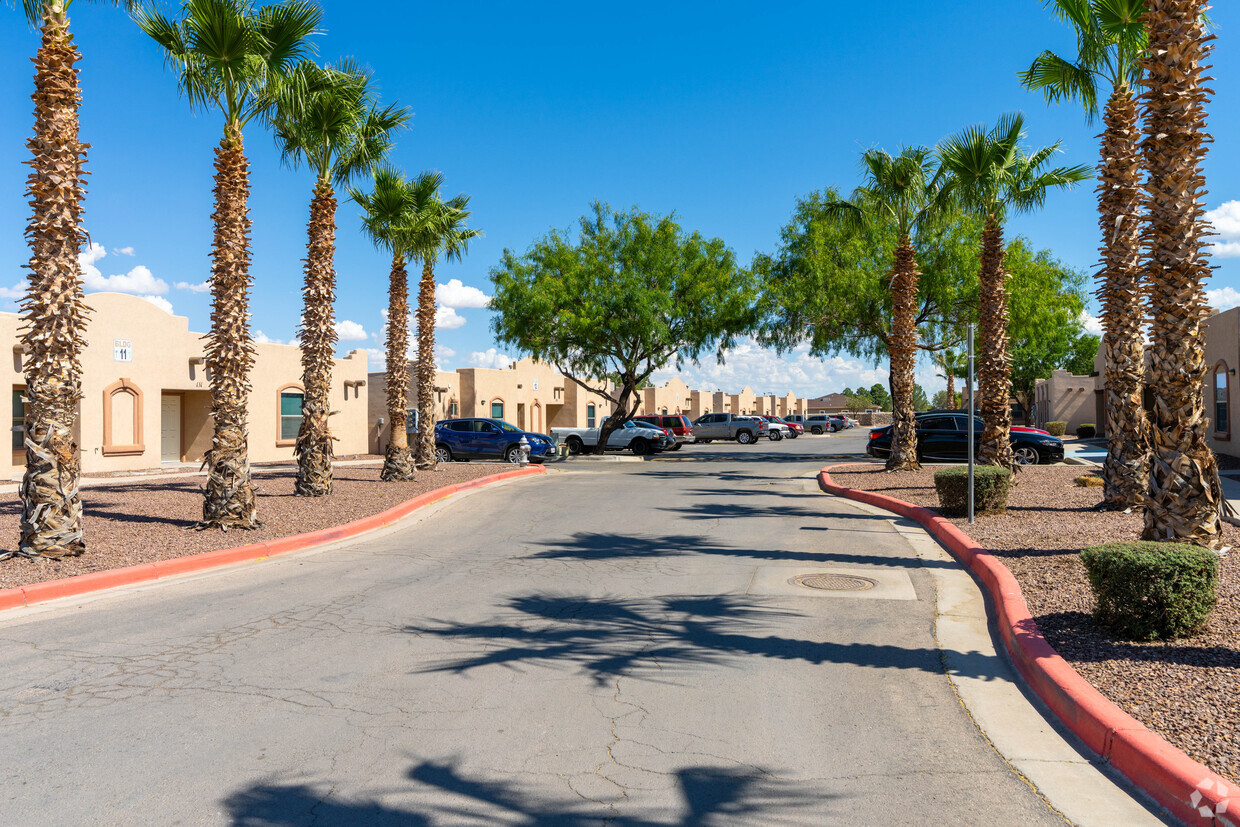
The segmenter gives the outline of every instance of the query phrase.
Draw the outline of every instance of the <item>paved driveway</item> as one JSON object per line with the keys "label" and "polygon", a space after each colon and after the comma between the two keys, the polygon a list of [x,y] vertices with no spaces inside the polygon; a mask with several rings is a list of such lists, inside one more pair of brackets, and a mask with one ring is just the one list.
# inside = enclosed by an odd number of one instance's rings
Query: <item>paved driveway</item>
{"label": "paved driveway", "polygon": [[[564,464],[574,469],[452,500],[419,521],[359,543],[0,618],[0,824],[563,824],[567,825],[842,824],[1055,824],[1063,821],[983,740],[953,692],[933,636],[934,592],[926,570],[889,522],[819,493],[807,474],[846,442],[807,438],[773,445],[692,447],[652,463]],[[826,571],[861,576],[875,584],[863,592],[826,592],[791,584],[797,575]],[[992,677],[994,657],[969,660],[974,677]]]}

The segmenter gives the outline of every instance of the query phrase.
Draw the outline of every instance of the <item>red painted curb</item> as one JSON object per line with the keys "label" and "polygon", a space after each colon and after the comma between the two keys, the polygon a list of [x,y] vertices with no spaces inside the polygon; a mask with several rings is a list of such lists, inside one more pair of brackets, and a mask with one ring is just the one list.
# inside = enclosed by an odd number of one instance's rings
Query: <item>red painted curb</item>
{"label": "red painted curb", "polygon": [[967,566],[992,594],[1000,636],[1020,674],[1061,721],[1085,744],[1176,817],[1189,824],[1236,825],[1226,815],[1230,796],[1240,805],[1240,792],[1228,781],[1185,754],[1104,697],[1065,661],[1042,635],[1028,609],[1016,579],[1002,563],[946,519],[925,508],[883,495],[842,486],[832,481],[829,471],[848,468],[875,467],[870,462],[825,466],[818,475],[820,486],[827,492],[883,508],[919,522]]}
{"label": "red painted curb", "polygon": [[7,589],[0,591],[0,611],[157,579],[304,550],[320,545],[352,537],[393,524],[419,508],[459,492],[507,479],[543,473],[547,470],[543,465],[530,465],[425,492],[384,511],[337,526],[238,547],[207,552],[119,569],[114,569]]}

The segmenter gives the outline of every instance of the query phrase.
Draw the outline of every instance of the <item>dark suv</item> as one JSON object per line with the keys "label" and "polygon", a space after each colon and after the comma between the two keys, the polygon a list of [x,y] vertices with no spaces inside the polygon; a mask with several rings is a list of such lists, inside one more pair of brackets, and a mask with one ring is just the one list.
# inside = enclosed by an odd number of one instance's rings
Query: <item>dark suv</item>
{"label": "dark suv", "polygon": [[663,415],[642,415],[634,417],[634,422],[645,422],[671,432],[675,440],[675,445],[667,450],[679,450],[684,443],[691,443],[695,441],[691,423],[687,416],[661,414]]}
{"label": "dark suv", "polygon": [[530,445],[530,462],[542,462],[557,456],[554,440],[543,434],[523,431],[502,420],[483,418],[441,420],[435,424],[435,449],[438,462],[450,462],[456,459],[502,459],[508,462],[518,462],[520,441],[523,435]]}
{"label": "dark suv", "polygon": [[[968,413],[917,413],[915,430],[918,444],[917,452],[919,460],[942,461],[967,461],[968,445]],[[1063,441],[1047,433],[1012,429],[1008,434],[1017,464],[1024,465],[1061,462],[1064,457]],[[866,453],[881,460],[891,453],[891,425],[870,430]],[[975,417],[975,443],[980,441],[983,426],[981,418]]]}

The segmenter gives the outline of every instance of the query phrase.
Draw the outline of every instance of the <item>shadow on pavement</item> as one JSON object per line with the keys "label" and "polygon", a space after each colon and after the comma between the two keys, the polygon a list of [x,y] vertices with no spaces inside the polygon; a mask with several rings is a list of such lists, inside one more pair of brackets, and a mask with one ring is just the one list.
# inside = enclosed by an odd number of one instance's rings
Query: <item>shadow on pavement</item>
{"label": "shadow on pavement", "polygon": [[233,827],[291,827],[303,825],[372,825],[376,827],[407,827],[464,822],[515,825],[551,825],[559,827],[587,827],[609,825],[620,827],[698,827],[724,819],[732,823],[754,823],[831,797],[811,788],[792,789],[790,784],[773,779],[761,769],[702,766],[684,767],[673,771],[680,801],[680,815],[664,811],[650,817],[617,813],[602,802],[588,802],[578,798],[551,800],[545,795],[529,795],[504,780],[468,777],[452,764],[427,761],[413,765],[407,773],[410,788],[389,791],[388,796],[428,798],[429,803],[402,810],[374,800],[352,801],[334,794],[335,784],[318,789],[306,784],[255,784],[235,792],[222,802]]}
{"label": "shadow on pavement", "polygon": [[[496,664],[504,667],[572,665],[592,678],[597,686],[610,685],[617,676],[669,682],[678,671],[705,665],[729,666],[753,657],[853,665],[879,669],[910,669],[942,674],[940,650],[880,644],[810,640],[770,634],[771,630],[787,629],[789,620],[805,617],[799,612],[776,608],[762,598],[734,595],[665,597],[633,599],[537,594],[510,598],[508,611],[489,621],[478,623],[437,620],[406,626],[404,632],[478,644],[477,651],[427,666],[419,671],[461,673]],[[967,658],[969,668],[959,674],[990,681],[1003,670],[996,656]]]}

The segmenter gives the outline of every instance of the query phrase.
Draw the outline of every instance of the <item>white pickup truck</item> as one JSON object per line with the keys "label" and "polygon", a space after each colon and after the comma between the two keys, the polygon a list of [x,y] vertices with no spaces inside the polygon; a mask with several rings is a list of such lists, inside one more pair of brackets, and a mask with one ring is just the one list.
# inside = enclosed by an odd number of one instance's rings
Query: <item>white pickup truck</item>
{"label": "white pickup truck", "polygon": [[[645,455],[660,451],[675,443],[674,439],[669,440],[665,431],[644,426],[640,423],[629,421],[609,435],[606,450],[630,450],[636,455]],[[551,428],[551,436],[566,445],[570,454],[580,454],[585,450],[594,448],[598,445],[599,428]]]}

